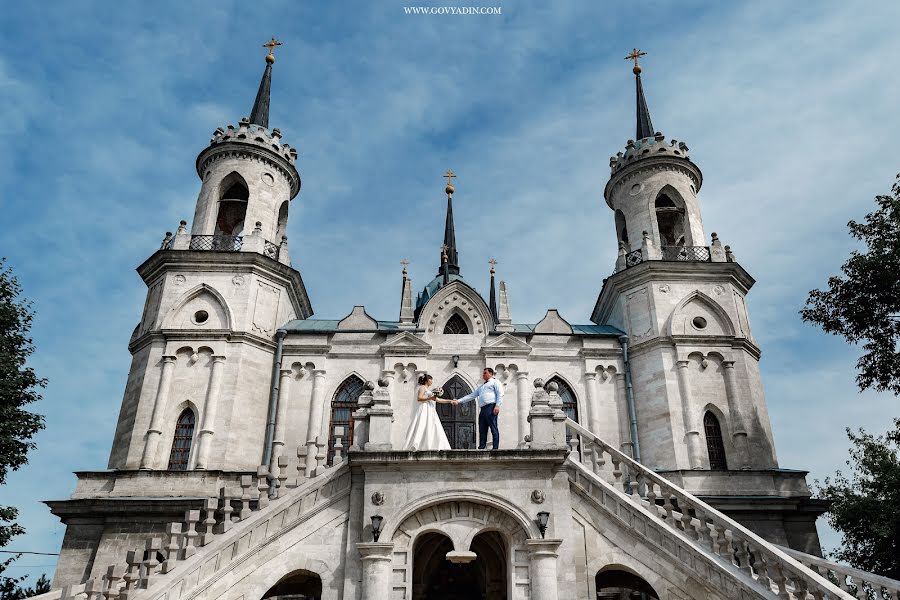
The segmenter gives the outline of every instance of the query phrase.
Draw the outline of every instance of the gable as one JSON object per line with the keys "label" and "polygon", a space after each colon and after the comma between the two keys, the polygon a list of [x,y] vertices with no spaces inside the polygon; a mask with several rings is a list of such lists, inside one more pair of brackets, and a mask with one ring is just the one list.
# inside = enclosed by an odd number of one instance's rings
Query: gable
{"label": "gable", "polygon": [[431,351],[432,346],[414,334],[407,332],[401,332],[390,338],[379,347],[380,354],[405,356],[410,355],[424,355]]}
{"label": "gable", "polygon": [[522,356],[530,354],[532,350],[532,346],[509,333],[505,333],[489,341],[482,346],[482,352],[488,356]]}
{"label": "gable", "polygon": [[572,326],[564,319],[560,316],[557,309],[549,309],[544,317],[534,328],[534,333],[539,334],[551,334],[570,335],[573,333]]}
{"label": "gable", "polygon": [[378,330],[378,325],[377,321],[367,314],[364,306],[355,306],[350,314],[337,323],[337,330]]}

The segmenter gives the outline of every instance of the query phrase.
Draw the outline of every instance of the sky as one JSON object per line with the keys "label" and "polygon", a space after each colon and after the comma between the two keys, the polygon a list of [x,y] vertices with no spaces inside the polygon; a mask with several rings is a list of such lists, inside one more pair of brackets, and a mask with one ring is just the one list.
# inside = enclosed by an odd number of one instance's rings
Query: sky
{"label": "sky", "polygon": [[[888,192],[900,167],[899,79],[893,74],[900,51],[900,2],[540,2],[485,0],[459,5],[500,6],[502,15],[406,15],[403,2],[111,2],[16,3],[0,19],[0,119],[6,131],[0,150],[0,256],[6,256],[35,309],[33,368],[50,382],[34,410],[47,416],[28,463],[0,489],[0,504],[17,506],[28,533],[13,540],[10,549],[58,553],[65,529],[40,501],[67,498],[76,486],[73,471],[105,469],[129,365],[128,339],[142,312],[146,288],[134,270],[193,209],[200,186],[193,163],[215,129],[249,114],[264,65],[262,44],[274,34],[283,41],[274,66],[270,122],[299,153],[302,192],[292,203],[288,230],[291,255],[306,284],[317,318],[341,318],[359,303],[377,320],[398,318],[401,259],[409,259],[414,288],[429,281],[438,267],[445,204],[443,172],[456,171],[454,206],[461,272],[479,291],[486,292],[490,257],[508,286],[513,321],[534,324],[552,307],[570,322],[587,323],[603,281],[614,267],[616,244],[612,212],[602,199],[610,158],[634,135],[634,81],[626,55],[634,46],[646,51],[642,78],[655,129],[687,143],[705,178],[699,195],[706,236],[715,231],[757,281],[748,298],[751,326],[762,349],[761,370],[781,467],[810,470],[810,482],[843,467],[848,447],[845,426],[883,433],[900,412],[895,396],[856,391],[854,366],[861,351],[802,322],[797,314],[810,290],[824,285],[855,247],[845,225],[874,209],[873,196]],[[54,557],[24,556],[11,574],[53,573]],[[840,539],[819,522],[825,546],[834,549]]]}

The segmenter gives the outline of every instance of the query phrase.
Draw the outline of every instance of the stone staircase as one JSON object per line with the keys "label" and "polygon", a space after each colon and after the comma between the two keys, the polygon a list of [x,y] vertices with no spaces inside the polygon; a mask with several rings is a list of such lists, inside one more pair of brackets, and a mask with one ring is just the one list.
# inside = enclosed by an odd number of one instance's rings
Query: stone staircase
{"label": "stone staircase", "polygon": [[[659,556],[675,563],[724,597],[745,600],[764,598],[799,600],[867,599],[900,600],[900,582],[847,567],[770,543],[712,507],[624,454],[568,418],[564,424],[571,441],[566,466],[572,491],[606,527],[617,526],[639,538]],[[186,511],[184,522],[168,524],[166,538],[150,537],[143,547],[128,551],[121,562],[109,566],[103,575],[78,585],[69,586],[35,597],[40,600],[175,600],[198,597],[263,548],[287,532],[315,525],[313,520],[331,509],[336,515],[351,493],[349,464],[338,453],[331,467],[324,466],[324,453],[320,447],[318,465],[307,479],[304,475],[288,480],[283,457],[274,478],[261,466],[255,476],[243,475],[240,487],[224,487],[218,497],[207,499],[203,509]]]}

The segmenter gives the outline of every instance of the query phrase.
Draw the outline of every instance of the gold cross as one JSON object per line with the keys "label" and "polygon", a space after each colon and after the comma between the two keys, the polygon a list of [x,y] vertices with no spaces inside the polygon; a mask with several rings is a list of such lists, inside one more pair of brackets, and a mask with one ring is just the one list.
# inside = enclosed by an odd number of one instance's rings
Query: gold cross
{"label": "gold cross", "polygon": [[640,57],[645,55],[648,53],[643,52],[636,48],[634,48],[632,52],[627,56],[626,55],[625,60],[634,60],[634,68],[639,68],[638,62]]}
{"label": "gold cross", "polygon": [[492,258],[488,261],[491,266],[490,271],[492,274],[495,273],[495,265],[499,262]]}
{"label": "gold cross", "polygon": [[445,262],[448,258],[448,256],[447,252],[449,247],[445,244],[442,244],[442,258]]}
{"label": "gold cross", "polygon": [[452,178],[455,178],[456,176],[451,169],[448,169],[447,173],[443,176],[447,177],[447,185],[450,186],[452,185]]}
{"label": "gold cross", "polygon": [[273,36],[270,41],[262,46],[266,48],[269,48],[269,52],[268,56],[274,56],[274,49],[278,46],[283,45],[283,43],[279,41]]}
{"label": "gold cross", "polygon": [[409,260],[404,259],[400,261],[400,263],[403,267],[403,274],[406,275],[407,273],[407,265],[409,264]]}

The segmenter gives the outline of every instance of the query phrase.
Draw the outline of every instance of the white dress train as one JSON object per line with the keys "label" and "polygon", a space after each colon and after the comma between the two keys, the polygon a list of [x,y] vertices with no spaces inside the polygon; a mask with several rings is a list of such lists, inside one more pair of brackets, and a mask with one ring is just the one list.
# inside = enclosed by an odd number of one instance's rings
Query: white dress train
{"label": "white dress train", "polygon": [[[407,436],[403,446],[404,450],[418,451],[439,450],[449,450],[451,447],[447,438],[436,410],[436,404],[434,400],[418,401],[419,390],[425,386],[420,386],[416,392],[416,406]],[[425,393],[430,393],[427,389]]]}

